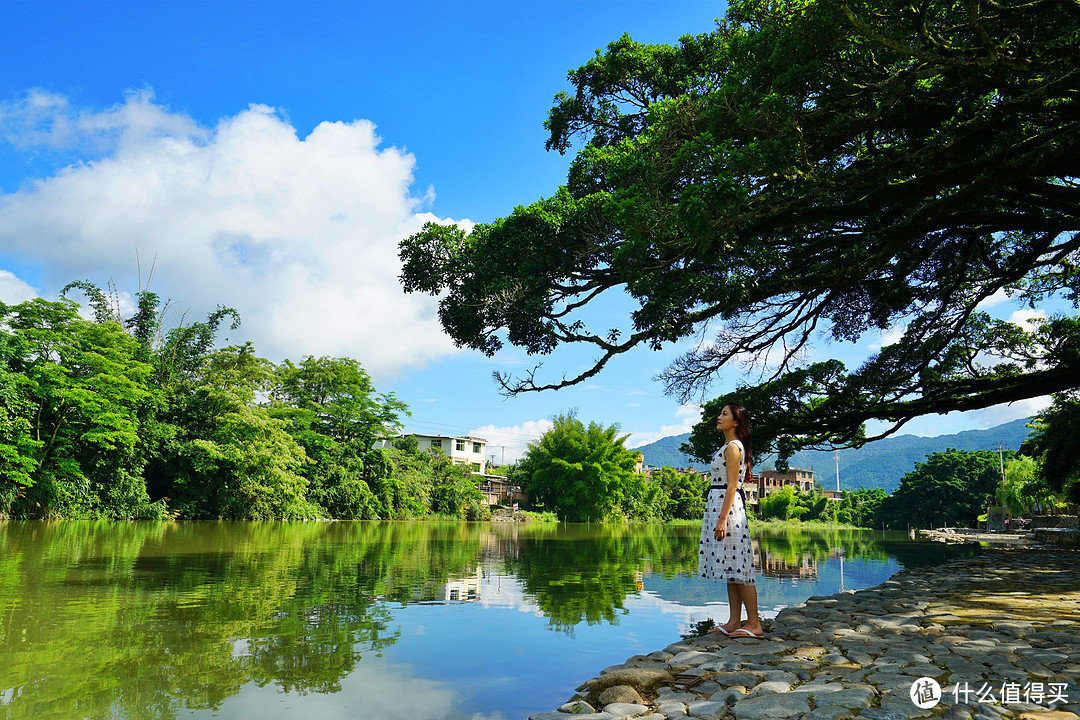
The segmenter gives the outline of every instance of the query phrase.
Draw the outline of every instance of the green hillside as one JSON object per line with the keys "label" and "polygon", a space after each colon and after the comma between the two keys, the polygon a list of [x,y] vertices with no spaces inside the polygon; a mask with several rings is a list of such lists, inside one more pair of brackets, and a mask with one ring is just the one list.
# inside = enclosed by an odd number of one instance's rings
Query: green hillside
{"label": "green hillside", "polygon": [[[970,451],[996,449],[1000,443],[1006,450],[1017,450],[1028,434],[1027,419],[1022,419],[984,430],[975,430],[933,437],[906,435],[892,437],[868,444],[862,448],[837,450],[841,489],[882,488],[891,493],[898,485],[900,478],[931,454],[951,448]],[[707,466],[700,463],[690,463],[688,457],[679,451],[679,447],[689,439],[689,433],[660,439],[653,443],[636,448],[644,454],[646,464],[652,466],[686,467],[691,466],[704,470]],[[827,489],[835,489],[837,465],[832,451],[801,451],[791,458],[789,466],[814,470],[818,481]],[[767,460],[765,468],[773,467]]]}

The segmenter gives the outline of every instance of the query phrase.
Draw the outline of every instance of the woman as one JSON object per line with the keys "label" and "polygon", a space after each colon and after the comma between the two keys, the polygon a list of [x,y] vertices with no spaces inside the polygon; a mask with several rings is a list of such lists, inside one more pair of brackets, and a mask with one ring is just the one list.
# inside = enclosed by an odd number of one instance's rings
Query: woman
{"label": "woman", "polygon": [[[699,558],[699,574],[704,578],[727,581],[730,615],[727,622],[708,631],[736,637],[763,637],[763,630],[759,620],[754,564],[743,493],[739,483],[751,481],[751,436],[747,411],[742,405],[732,404],[724,406],[717,420],[717,429],[723,433],[726,442],[714,455],[711,466],[712,482],[708,493],[701,534]],[[743,606],[747,615],[746,625],[740,625]]]}

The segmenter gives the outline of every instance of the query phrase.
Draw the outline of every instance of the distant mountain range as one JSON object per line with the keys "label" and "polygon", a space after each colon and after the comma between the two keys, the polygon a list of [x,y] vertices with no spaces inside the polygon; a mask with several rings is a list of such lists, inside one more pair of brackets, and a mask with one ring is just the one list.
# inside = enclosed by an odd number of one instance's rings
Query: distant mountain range
{"label": "distant mountain range", "polygon": [[[928,455],[951,448],[970,451],[996,449],[1000,443],[1006,450],[1017,450],[1028,435],[1027,419],[1022,419],[984,430],[971,430],[949,435],[926,437],[903,435],[886,438],[866,445],[859,449],[838,449],[840,487],[847,490],[881,488],[891,492],[896,489],[902,476],[914,469],[916,463],[925,461]],[[689,433],[662,439],[635,449],[643,453],[646,465],[655,466],[708,468],[705,464],[691,462],[678,448],[690,438]],[[832,451],[807,451],[797,452],[789,461],[790,468],[814,469],[817,481],[826,489],[836,489],[837,464]],[[769,469],[773,466],[768,460],[763,469]]]}

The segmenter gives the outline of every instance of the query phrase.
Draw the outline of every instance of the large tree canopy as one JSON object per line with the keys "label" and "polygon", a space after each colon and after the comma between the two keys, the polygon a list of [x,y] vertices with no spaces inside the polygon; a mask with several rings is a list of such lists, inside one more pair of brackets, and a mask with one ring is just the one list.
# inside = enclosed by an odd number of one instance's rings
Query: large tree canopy
{"label": "large tree canopy", "polygon": [[[1058,315],[1027,329],[981,312],[985,301],[1006,295],[1035,306],[1050,298],[1078,302],[1080,243],[1080,4],[1067,0],[928,0],[915,4],[893,0],[735,1],[715,32],[682,38],[678,46],[642,45],[624,36],[569,76],[575,92],[559,95],[547,121],[548,147],[565,153],[576,139],[585,142],[554,194],[468,233],[458,227],[430,225],[401,243],[404,288],[439,295],[442,325],[458,344],[492,354],[507,341],[539,355],[574,342],[596,347],[596,363],[577,376],[551,380],[497,375],[507,393],[563,387],[595,375],[611,359],[639,345],[656,348],[697,335],[703,340],[661,374],[668,392],[682,400],[704,396],[710,381],[729,363],[748,360],[766,373],[751,391],[777,413],[776,432],[803,446],[862,442],[864,420],[884,419],[891,431],[922,414],[979,408],[1074,388],[1080,375],[1080,318]],[[900,329],[901,337],[853,370],[836,361],[799,365],[815,336],[854,342],[866,333]],[[601,296],[625,291],[639,306],[617,327],[594,327],[580,311]]]}

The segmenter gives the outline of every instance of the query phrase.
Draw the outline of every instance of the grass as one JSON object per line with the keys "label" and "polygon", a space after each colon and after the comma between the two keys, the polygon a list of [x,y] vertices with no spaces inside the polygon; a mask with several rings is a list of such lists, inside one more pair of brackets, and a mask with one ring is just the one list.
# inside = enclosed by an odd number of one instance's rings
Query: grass
{"label": "grass", "polygon": [[863,530],[871,529],[855,525],[844,523],[837,523],[819,520],[812,520],[804,521],[795,519],[785,520],[780,520],[773,518],[761,518],[751,515],[749,521],[752,526],[762,525],[773,528],[794,529],[805,529],[809,528],[824,529]]}

